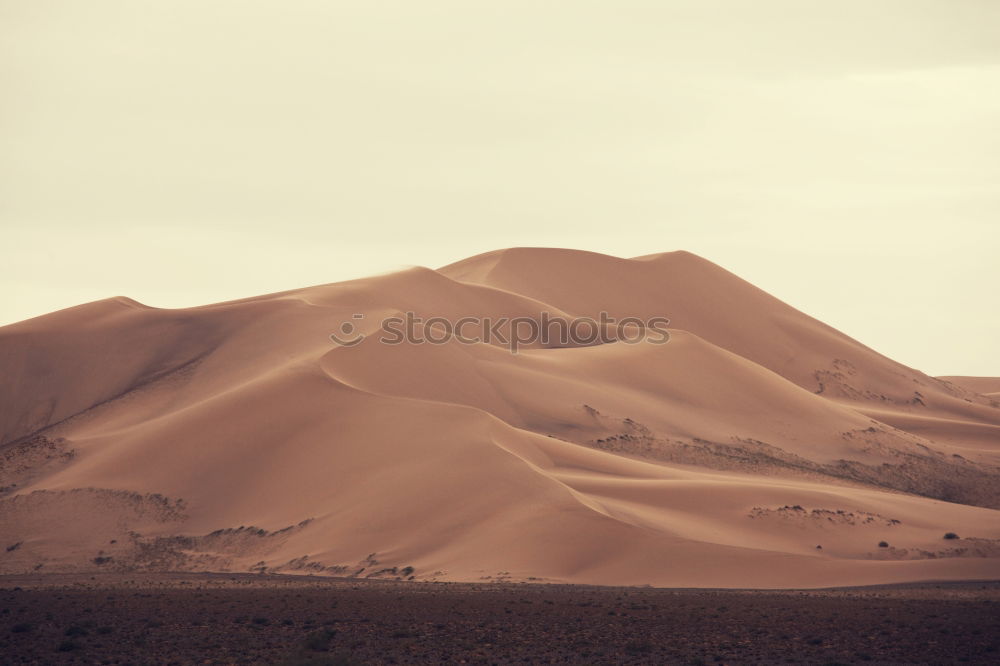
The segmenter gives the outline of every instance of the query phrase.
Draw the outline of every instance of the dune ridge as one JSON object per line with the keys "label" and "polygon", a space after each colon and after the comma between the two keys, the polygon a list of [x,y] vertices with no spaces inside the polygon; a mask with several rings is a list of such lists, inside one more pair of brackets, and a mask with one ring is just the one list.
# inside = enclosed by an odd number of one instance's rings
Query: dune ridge
{"label": "dune ridge", "polygon": [[[0,547],[0,573],[165,570],[274,572],[429,580],[511,580],[692,587],[815,587],[925,580],[996,579],[1000,568],[1000,378],[935,378],[901,365],[692,253],[673,252],[628,259],[572,250],[517,248],[486,253],[436,270],[423,268],[188,309],[157,310],[120,296],[0,327]],[[670,317],[670,341],[664,345],[611,343],[560,348],[531,343],[514,355],[497,343],[386,346],[375,336],[381,319],[407,312],[450,319],[493,317]],[[356,346],[336,346],[328,335],[348,320],[369,336]]]}

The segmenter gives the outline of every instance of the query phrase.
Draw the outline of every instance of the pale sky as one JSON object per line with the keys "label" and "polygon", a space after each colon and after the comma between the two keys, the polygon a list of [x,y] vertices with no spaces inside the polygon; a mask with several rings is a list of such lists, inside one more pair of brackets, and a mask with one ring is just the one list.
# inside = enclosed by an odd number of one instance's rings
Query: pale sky
{"label": "pale sky", "polygon": [[126,295],[156,307],[184,307],[370,275],[413,265],[436,267],[483,251],[520,245],[570,247],[629,257],[683,248],[700,254],[892,358],[932,374],[1000,375],[1000,282],[1000,2],[967,0],[516,1],[153,0],[0,0],[0,325],[112,295]]}

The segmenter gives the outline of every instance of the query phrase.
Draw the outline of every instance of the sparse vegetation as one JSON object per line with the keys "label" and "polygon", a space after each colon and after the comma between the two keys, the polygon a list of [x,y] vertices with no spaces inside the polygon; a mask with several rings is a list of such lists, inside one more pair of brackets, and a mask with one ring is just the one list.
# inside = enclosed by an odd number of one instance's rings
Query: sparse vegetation
{"label": "sparse vegetation", "polygon": [[952,540],[961,538],[955,533],[953,532],[948,532],[946,533],[945,533],[943,538],[947,540]]}
{"label": "sparse vegetation", "polygon": [[879,549],[880,548],[888,548],[889,546],[888,542],[884,541],[880,541],[878,544]]}
{"label": "sparse vegetation", "polygon": [[821,663],[934,663],[986,663],[998,647],[991,614],[983,612],[986,600],[996,600],[1000,585],[950,586],[865,592],[768,593],[540,585],[456,584],[434,587],[394,580],[272,579],[249,574],[204,585],[206,578],[178,581],[174,578],[128,574],[119,588],[109,589],[82,573],[71,586],[57,589],[0,589],[0,663],[148,663],[161,657],[180,663],[265,663],[300,666],[366,663],[782,663],[795,657]]}

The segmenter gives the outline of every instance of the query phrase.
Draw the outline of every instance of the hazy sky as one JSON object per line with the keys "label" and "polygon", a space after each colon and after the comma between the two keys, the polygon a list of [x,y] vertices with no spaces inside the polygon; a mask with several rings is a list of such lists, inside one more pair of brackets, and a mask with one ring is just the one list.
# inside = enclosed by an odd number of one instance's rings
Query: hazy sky
{"label": "hazy sky", "polygon": [[417,264],[435,267],[490,249],[521,245],[573,247],[626,256],[688,248],[892,357],[932,374],[1000,374],[1000,215],[1000,3],[994,0],[728,1],[441,1],[0,0],[0,324],[120,293],[159,307],[188,306],[357,277]]}

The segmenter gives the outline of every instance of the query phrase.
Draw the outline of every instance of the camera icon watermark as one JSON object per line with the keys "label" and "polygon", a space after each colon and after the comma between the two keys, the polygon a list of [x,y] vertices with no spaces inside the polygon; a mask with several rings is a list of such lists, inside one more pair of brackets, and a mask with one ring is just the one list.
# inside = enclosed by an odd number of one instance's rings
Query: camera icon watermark
{"label": "camera icon watermark", "polygon": [[[386,317],[380,321],[376,333],[380,343],[390,345],[413,344],[443,345],[452,342],[463,344],[487,344],[504,347],[514,354],[523,348],[556,348],[594,346],[600,344],[666,344],[671,337],[667,329],[670,320],[665,317],[640,318],[636,317],[615,318],[603,311],[597,318],[585,317],[570,318],[543,312],[537,317],[483,317],[467,316],[455,320],[439,316],[424,318],[411,311],[401,316]],[[370,336],[360,331],[360,323],[366,315],[356,312],[350,319],[341,323],[336,332],[330,334],[330,340],[340,347],[354,347]]]}
{"label": "camera icon watermark", "polygon": [[[330,333],[331,340],[340,346],[346,347],[350,347],[360,343],[364,340],[366,336],[358,331],[357,327],[353,321],[343,321],[339,327],[339,333]],[[362,313],[356,313],[352,315],[352,320],[360,321],[366,316]]]}

